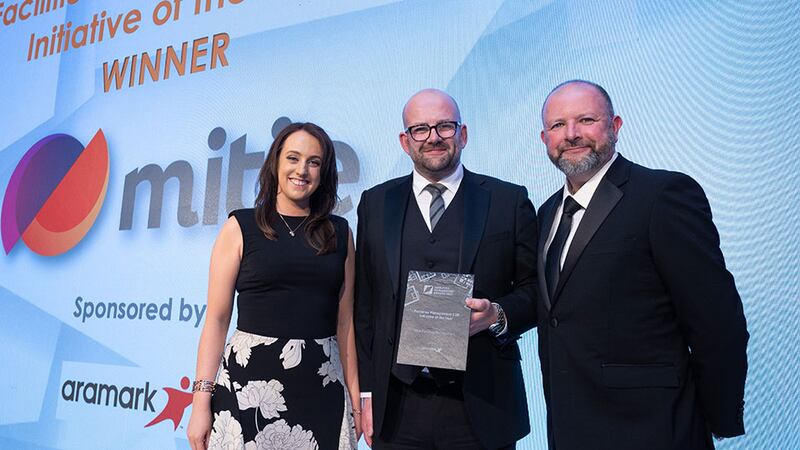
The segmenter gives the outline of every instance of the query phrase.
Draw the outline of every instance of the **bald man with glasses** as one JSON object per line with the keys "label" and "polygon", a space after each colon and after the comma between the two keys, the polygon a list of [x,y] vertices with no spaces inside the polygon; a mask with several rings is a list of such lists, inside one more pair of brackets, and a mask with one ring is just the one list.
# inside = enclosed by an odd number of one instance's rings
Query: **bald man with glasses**
{"label": "bald man with glasses", "polygon": [[[537,230],[535,212],[524,187],[467,171],[459,161],[468,136],[455,100],[442,91],[427,89],[414,94],[403,109],[404,130],[399,134],[400,145],[413,161],[413,174],[388,181],[364,192],[358,207],[357,278],[355,316],[364,430],[367,442],[376,449],[509,449],[530,430],[517,338],[535,324],[536,260]],[[407,280],[409,270],[474,274],[473,298],[466,300],[471,313],[466,371],[436,369],[397,363],[397,352],[399,333]]]}

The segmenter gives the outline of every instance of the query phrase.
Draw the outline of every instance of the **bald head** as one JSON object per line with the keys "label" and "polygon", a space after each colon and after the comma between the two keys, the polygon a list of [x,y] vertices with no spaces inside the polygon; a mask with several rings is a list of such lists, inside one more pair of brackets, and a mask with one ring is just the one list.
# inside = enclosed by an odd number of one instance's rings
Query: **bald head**
{"label": "bald head", "polygon": [[404,106],[402,115],[404,128],[417,124],[414,122],[418,117],[435,113],[445,114],[451,118],[447,119],[461,122],[461,118],[459,108],[455,100],[448,94],[443,91],[436,89],[430,88],[421,90],[413,95]]}
{"label": "bald head", "polygon": [[[461,150],[467,145],[467,126],[462,124],[458,105],[452,97],[443,91],[435,89],[424,89],[414,94],[407,102],[403,110],[404,130],[399,133],[399,140],[402,147],[414,163],[415,170],[429,181],[436,182],[453,173],[460,163]],[[408,130],[413,128],[417,130],[414,134]]]}
{"label": "bald head", "polygon": [[609,118],[613,118],[615,114],[612,102],[610,96],[604,88],[598,84],[590,81],[578,79],[564,81],[552,89],[548,94],[542,106],[541,114],[543,125],[544,123],[545,111],[552,96],[567,88],[578,86],[587,88],[596,91],[602,98],[605,104],[606,113]]}

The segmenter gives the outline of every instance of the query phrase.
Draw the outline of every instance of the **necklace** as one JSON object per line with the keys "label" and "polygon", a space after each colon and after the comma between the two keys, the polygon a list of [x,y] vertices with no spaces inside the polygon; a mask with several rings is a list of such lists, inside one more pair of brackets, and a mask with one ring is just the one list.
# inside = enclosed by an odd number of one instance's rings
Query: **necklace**
{"label": "necklace", "polygon": [[293,229],[289,226],[288,222],[287,222],[282,214],[278,213],[281,219],[287,228],[291,237],[295,237],[295,232],[303,225],[308,218],[310,216],[307,216],[301,221],[299,225]]}

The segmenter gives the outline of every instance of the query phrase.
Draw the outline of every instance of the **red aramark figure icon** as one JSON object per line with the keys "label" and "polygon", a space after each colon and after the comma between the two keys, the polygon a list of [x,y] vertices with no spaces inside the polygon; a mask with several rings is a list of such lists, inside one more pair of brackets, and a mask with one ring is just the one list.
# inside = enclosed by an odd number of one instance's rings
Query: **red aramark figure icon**
{"label": "red aramark figure icon", "polygon": [[[166,387],[161,388],[167,393],[168,397],[167,403],[163,409],[152,421],[145,425],[145,428],[170,419],[173,422],[175,431],[178,427],[184,414],[185,410],[192,402],[192,393],[183,391],[177,389]],[[190,384],[189,378],[184,376],[181,380],[181,388],[185,390],[189,388]]]}

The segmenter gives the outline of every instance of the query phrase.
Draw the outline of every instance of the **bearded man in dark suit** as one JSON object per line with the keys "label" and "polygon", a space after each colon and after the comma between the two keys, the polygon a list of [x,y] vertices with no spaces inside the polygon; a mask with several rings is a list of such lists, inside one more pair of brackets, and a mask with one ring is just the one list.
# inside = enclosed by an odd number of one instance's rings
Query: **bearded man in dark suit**
{"label": "bearded man in dark suit", "polygon": [[549,93],[542,109],[543,128],[541,138],[553,163],[566,174],[566,184],[540,207],[539,264],[540,295],[538,313],[539,350],[548,417],[548,439],[551,450],[606,449],[713,449],[712,435],[719,438],[743,435],[743,400],[747,367],[746,350],[748,335],[741,300],[723,258],[707,198],[699,185],[690,177],[680,173],[650,169],[634,164],[614,151],[622,120],[615,112],[607,92],[597,84],[576,79],[562,84]]}
{"label": "bearded man in dark suit", "polygon": [[[517,338],[535,325],[536,267],[536,215],[524,187],[467,171],[460,162],[461,151],[467,143],[467,126],[462,123],[457,103],[443,91],[426,89],[412,96],[403,110],[404,129],[399,136],[400,143],[415,165],[412,174],[380,184],[364,192],[358,205],[357,270],[355,317],[364,431],[367,443],[378,449],[485,449],[514,448],[515,442],[530,431]],[[474,274],[473,298],[466,300],[471,312],[469,347],[465,373],[396,363],[398,338],[407,278],[409,270]]]}

